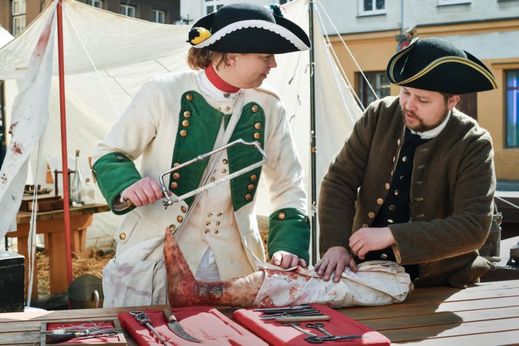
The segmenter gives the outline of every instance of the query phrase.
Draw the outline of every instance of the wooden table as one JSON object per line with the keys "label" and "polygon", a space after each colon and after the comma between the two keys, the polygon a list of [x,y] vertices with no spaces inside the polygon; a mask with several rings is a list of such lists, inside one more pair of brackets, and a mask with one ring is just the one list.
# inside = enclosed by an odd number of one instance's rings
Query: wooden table
{"label": "wooden table", "polygon": [[[46,252],[49,257],[50,293],[55,294],[62,293],[66,291],[68,287],[65,265],[66,261],[64,224],[63,216],[65,212],[62,209],[37,213],[37,234],[45,234],[45,248]],[[78,207],[70,208],[71,250],[75,252],[84,250],[87,229],[92,223],[94,213],[104,212],[109,210],[108,206],[104,204],[95,204]],[[28,249],[27,244],[31,214],[31,212],[18,212],[17,217],[17,231],[9,232],[5,236],[18,238],[18,253],[22,255],[27,259]],[[33,283],[33,299],[38,297],[36,267]],[[28,283],[28,274],[27,265],[25,265],[26,271],[26,287]]]}
{"label": "wooden table", "polygon": [[[519,344],[519,280],[483,283],[463,290],[448,288],[429,288],[415,289],[404,303],[386,306],[340,309],[343,313],[379,331],[391,339],[393,345],[428,345],[469,346],[515,345]],[[73,321],[97,318],[115,317],[119,311],[128,311],[133,308],[111,308],[109,309],[99,309],[35,312],[13,313],[0,314],[0,344],[19,345],[32,345],[39,337],[40,323],[44,321]]]}

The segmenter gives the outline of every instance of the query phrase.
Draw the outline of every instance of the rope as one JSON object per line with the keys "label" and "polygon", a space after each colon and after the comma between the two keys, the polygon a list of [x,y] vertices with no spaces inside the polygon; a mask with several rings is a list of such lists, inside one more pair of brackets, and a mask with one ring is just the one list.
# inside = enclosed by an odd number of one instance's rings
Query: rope
{"label": "rope", "polygon": [[519,206],[503,198],[496,195],[494,195],[494,198],[499,200],[515,208],[515,209],[519,209]]}
{"label": "rope", "polygon": [[89,60],[95,72],[96,76],[101,84],[104,90],[118,117],[120,117],[121,113],[117,107],[107,87],[100,76],[100,74],[90,54],[87,49],[74,24],[74,22],[71,18],[67,10],[66,6],[63,6],[63,11],[65,14],[82,48]]}
{"label": "rope", "polygon": [[369,88],[378,101],[379,97],[373,88],[361,68],[348,46],[346,44],[338,30],[325,9],[324,8],[320,3],[319,1],[315,1],[317,2],[327,18],[336,34],[347,51],[351,57],[355,65],[359,71],[365,81],[369,87]]}
{"label": "rope", "polygon": [[[338,78],[343,77],[346,81],[342,80],[342,85],[343,84],[347,85],[347,87],[351,92],[360,107],[364,110],[362,103],[353,89],[350,82],[347,77],[344,70],[343,71],[342,65],[335,62],[338,58],[336,55],[335,51],[331,46],[329,39],[329,37],[325,32],[327,49],[325,49],[330,66],[341,69],[341,74],[334,73],[333,75],[336,81],[336,85],[340,88],[341,82]],[[358,119],[353,118],[351,109],[348,107],[348,103],[343,93],[339,93],[344,105],[347,110],[348,108],[348,114],[353,123]],[[323,27],[323,19],[319,10],[316,11],[321,27]],[[332,61],[332,54],[335,61]]]}

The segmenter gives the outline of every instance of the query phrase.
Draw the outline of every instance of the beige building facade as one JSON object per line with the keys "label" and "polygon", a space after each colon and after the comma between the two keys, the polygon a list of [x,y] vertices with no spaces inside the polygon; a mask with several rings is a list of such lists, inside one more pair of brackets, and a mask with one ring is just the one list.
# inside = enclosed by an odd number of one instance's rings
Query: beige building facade
{"label": "beige building facade", "polygon": [[[353,23],[343,29],[357,32],[344,32],[336,36],[329,30],[333,47],[346,76],[353,85],[364,106],[375,99],[360,71],[361,69],[379,96],[398,95],[400,87],[389,84],[385,75],[385,70],[388,60],[398,49],[398,40],[404,38],[406,32],[421,37],[437,36],[442,37],[454,43],[483,60],[490,68],[496,77],[498,89],[481,93],[462,95],[462,102],[458,108],[477,119],[479,123],[491,133],[494,143],[497,179],[519,181],[519,48],[519,1],[508,1],[504,12],[502,1],[493,1],[494,9],[489,7],[488,12],[492,12],[493,17],[486,17],[482,11],[475,11],[471,20],[470,8],[475,4],[487,1],[459,1],[448,6],[449,16],[444,19],[446,9],[437,1],[420,1],[420,8],[409,8],[410,4],[418,5],[418,1],[409,0],[397,1],[378,1],[372,3],[384,4],[380,12],[371,16],[362,15],[359,7],[353,12],[358,14],[350,19],[362,22],[360,28]],[[378,30],[370,31],[365,23],[370,20],[380,22],[387,21],[385,30],[382,25]],[[419,20],[418,12],[428,12],[430,20],[423,18]],[[411,29],[404,29],[400,24],[407,21],[413,24]],[[350,1],[356,6],[360,7],[369,2]],[[413,14],[414,20],[406,19],[405,12]],[[389,18],[392,14],[396,17],[391,26]],[[348,53],[341,40],[345,42],[352,54]],[[403,12],[399,7],[402,3],[405,7]]]}

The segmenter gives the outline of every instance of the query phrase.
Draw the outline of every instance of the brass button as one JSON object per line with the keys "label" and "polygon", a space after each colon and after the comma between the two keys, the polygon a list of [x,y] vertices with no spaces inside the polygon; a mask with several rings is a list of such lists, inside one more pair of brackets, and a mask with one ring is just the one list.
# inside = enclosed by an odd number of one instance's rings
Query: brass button
{"label": "brass button", "polygon": [[176,172],[174,173],[173,173],[172,177],[174,178],[172,179],[178,180],[180,177],[181,176],[180,173]]}
{"label": "brass button", "polygon": [[183,221],[183,216],[179,215],[177,217],[177,221],[180,223],[184,222]]}
{"label": "brass button", "polygon": [[396,211],[397,208],[396,205],[392,204],[387,208],[391,211]]}
{"label": "brass button", "polygon": [[261,122],[257,122],[254,124],[254,128],[258,130],[260,130],[262,128],[262,124]]}
{"label": "brass button", "polygon": [[228,164],[228,159],[224,159],[221,161],[225,164]]}
{"label": "brass button", "polygon": [[176,229],[176,225],[172,224],[170,225],[169,226],[169,230],[170,232],[174,232]]}
{"label": "brass button", "polygon": [[366,228],[370,226],[369,225],[365,223],[363,225],[362,223],[362,228]]}
{"label": "brass button", "polygon": [[126,238],[126,233],[122,232],[119,234],[119,239],[121,240],[125,240]]}
{"label": "brass button", "polygon": [[187,128],[187,126],[188,128],[190,124],[189,120],[185,119],[187,120],[183,120],[182,122],[182,126]]}
{"label": "brass button", "polygon": [[250,178],[251,181],[254,182],[257,180],[257,175],[251,175]]}
{"label": "brass button", "polygon": [[383,198],[377,198],[377,200],[376,201],[378,205],[382,205],[384,202]]}
{"label": "brass button", "polygon": [[187,131],[185,130],[181,130],[180,133],[181,138],[182,137],[186,137],[187,135]]}
{"label": "brass button", "polygon": [[261,134],[260,132],[256,132],[253,134],[253,138],[258,140],[259,139],[261,138]]}
{"label": "brass button", "polygon": [[181,208],[181,212],[186,213],[187,211],[187,207],[185,206],[181,206],[180,210]]}
{"label": "brass button", "polygon": [[407,156],[403,156],[402,158],[402,162],[405,162],[403,163],[407,162]]}
{"label": "brass button", "polygon": [[170,188],[172,189],[176,189],[178,188],[178,184],[177,182],[173,182],[170,184]]}
{"label": "brass button", "polygon": [[258,113],[259,107],[257,105],[253,105],[251,108],[252,112],[256,113],[257,111]]}
{"label": "brass button", "polygon": [[388,255],[384,253],[383,252],[380,256],[381,259],[383,260],[387,260],[388,259]]}
{"label": "brass button", "polygon": [[389,190],[390,188],[390,183],[385,183],[384,187],[385,187],[386,190]]}
{"label": "brass button", "polygon": [[372,219],[375,217],[375,213],[373,212],[368,212],[368,217]]}
{"label": "brass button", "polygon": [[184,110],[183,115],[185,118],[189,118],[191,116],[191,112],[189,111],[185,111]]}
{"label": "brass button", "polygon": [[191,93],[187,93],[189,94],[185,94],[187,95],[185,96],[188,101],[191,101],[193,99],[193,95]]}
{"label": "brass button", "polygon": [[254,191],[255,187],[255,185],[253,184],[249,184],[247,187],[248,190],[250,191]]}
{"label": "brass button", "polygon": [[244,198],[246,198],[244,199],[248,201],[252,200],[252,194],[248,193],[246,194],[245,194]]}
{"label": "brass button", "polygon": [[394,223],[394,220],[392,219],[387,219],[388,224],[390,224]]}
{"label": "brass button", "polygon": [[278,219],[280,220],[284,220],[286,218],[286,214],[283,212],[279,212],[278,215]]}

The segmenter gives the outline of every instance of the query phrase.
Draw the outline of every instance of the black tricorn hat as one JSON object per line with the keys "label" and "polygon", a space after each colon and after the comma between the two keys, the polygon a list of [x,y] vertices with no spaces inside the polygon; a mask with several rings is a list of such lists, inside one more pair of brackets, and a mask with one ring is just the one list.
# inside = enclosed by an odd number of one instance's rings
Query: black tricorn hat
{"label": "black tricorn hat", "polygon": [[415,38],[408,47],[393,55],[389,61],[386,72],[390,82],[398,85],[452,94],[461,94],[489,90],[497,88],[496,82],[492,73],[479,59],[467,52],[456,47],[446,40],[434,37],[428,38]]}
{"label": "black tricorn hat", "polygon": [[272,9],[262,6],[244,3],[233,3],[222,7],[217,11],[202,18],[194,24],[189,34],[189,42],[195,48],[205,48],[212,51],[228,53],[256,53],[275,54],[306,50],[310,48],[310,41],[307,35],[298,25],[283,17],[274,14]]}

